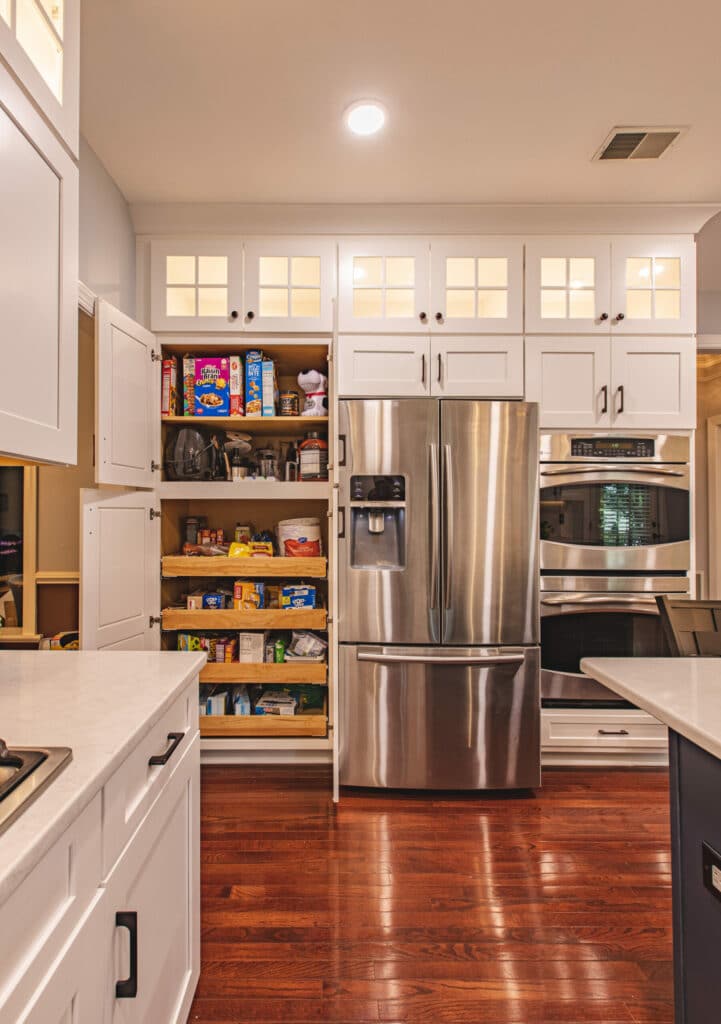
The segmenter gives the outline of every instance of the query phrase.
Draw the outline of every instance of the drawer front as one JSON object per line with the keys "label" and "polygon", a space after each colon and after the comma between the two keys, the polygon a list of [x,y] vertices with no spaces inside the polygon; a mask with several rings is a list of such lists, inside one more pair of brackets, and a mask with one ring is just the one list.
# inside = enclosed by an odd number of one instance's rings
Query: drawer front
{"label": "drawer front", "polygon": [[542,715],[542,745],[544,749],[572,748],[583,749],[665,749],[667,745],[667,728],[643,711],[605,711],[593,712],[543,710]]}
{"label": "drawer front", "polygon": [[48,852],[0,908],[0,965],[0,1021],[7,1021],[8,1004],[19,1005],[29,996],[47,970],[48,965],[57,954],[95,898],[101,879],[101,795],[97,794],[95,798]]}
{"label": "drawer front", "polygon": [[[197,683],[192,683],[128,756],[103,789],[103,811],[102,878],[107,878],[118,858],[157,797],[176,764],[184,753],[198,730],[197,715]],[[174,747],[165,764],[151,764],[150,760],[166,754]],[[183,734],[179,742],[169,737]]]}

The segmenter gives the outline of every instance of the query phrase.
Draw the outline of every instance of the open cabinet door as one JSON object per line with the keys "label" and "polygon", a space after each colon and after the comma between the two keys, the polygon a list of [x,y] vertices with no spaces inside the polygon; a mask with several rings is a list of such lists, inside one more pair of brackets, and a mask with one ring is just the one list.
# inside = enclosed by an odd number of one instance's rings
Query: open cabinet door
{"label": "open cabinet door", "polygon": [[157,484],[160,457],[160,374],[161,360],[154,335],[105,301],[99,299],[96,310],[96,480],[98,484],[151,488]]}
{"label": "open cabinet door", "polygon": [[160,646],[160,521],[155,512],[158,506],[157,494],[147,491],[114,492],[102,490],[81,490],[81,570],[80,645],[82,649],[158,650]]}

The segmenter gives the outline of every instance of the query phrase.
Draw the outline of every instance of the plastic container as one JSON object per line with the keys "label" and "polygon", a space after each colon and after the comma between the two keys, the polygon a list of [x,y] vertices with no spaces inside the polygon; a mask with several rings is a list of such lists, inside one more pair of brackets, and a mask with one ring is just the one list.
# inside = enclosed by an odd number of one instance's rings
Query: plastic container
{"label": "plastic container", "polygon": [[318,557],[322,555],[322,541],[319,517],[307,517],[279,521],[277,528],[279,554],[283,557]]}

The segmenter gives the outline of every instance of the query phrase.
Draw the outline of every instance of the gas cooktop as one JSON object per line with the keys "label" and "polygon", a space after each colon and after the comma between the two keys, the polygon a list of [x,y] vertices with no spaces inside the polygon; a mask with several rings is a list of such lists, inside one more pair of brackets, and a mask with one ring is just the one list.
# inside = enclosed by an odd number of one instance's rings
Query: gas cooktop
{"label": "gas cooktop", "polygon": [[67,765],[72,757],[72,750],[67,747],[8,748],[4,740],[0,739],[0,834],[6,829],[48,785],[59,771]]}

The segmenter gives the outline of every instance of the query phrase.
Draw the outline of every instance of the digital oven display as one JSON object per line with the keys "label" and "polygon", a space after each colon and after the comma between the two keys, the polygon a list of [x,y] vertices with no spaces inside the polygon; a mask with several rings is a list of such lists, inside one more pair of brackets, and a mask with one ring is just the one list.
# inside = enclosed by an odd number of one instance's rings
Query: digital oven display
{"label": "digital oven display", "polygon": [[655,442],[653,438],[618,438],[614,437],[600,438],[579,437],[571,439],[571,455],[576,457],[597,458],[648,458],[655,456]]}

